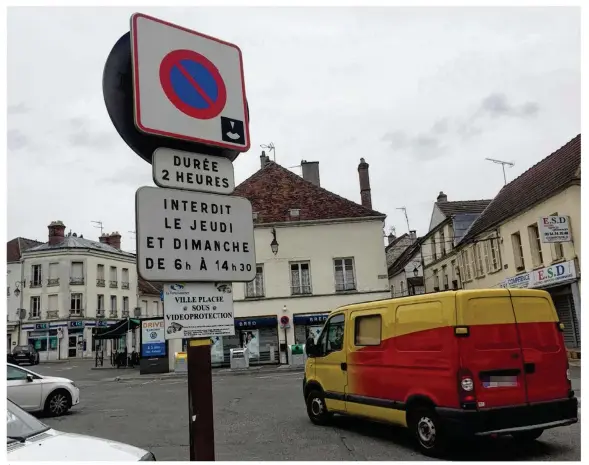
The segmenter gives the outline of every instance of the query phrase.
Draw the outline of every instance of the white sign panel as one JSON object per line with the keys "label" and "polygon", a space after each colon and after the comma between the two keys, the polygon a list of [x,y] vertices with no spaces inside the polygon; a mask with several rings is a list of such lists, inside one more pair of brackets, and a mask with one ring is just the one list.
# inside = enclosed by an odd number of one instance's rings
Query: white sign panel
{"label": "white sign panel", "polygon": [[517,288],[530,289],[547,287],[564,282],[573,280],[577,278],[576,268],[574,260],[565,262],[518,275],[507,279],[501,284],[501,287],[508,288]]}
{"label": "white sign panel", "polygon": [[178,282],[191,281],[238,282],[249,282],[255,278],[255,266],[254,233],[251,203],[245,198],[150,187],[140,187],[136,193],[136,216],[137,264],[139,276],[148,281]]}
{"label": "white sign panel", "polygon": [[131,16],[131,42],[133,69],[135,123],[138,129],[144,133],[191,141],[244,152],[250,148],[249,128],[241,51],[236,45],[142,14],[138,13]]}
{"label": "white sign panel", "polygon": [[229,159],[188,152],[167,148],[159,148],[154,151],[152,159],[153,177],[154,182],[157,186],[164,187],[222,194],[230,194],[234,191],[235,185],[233,165]]}
{"label": "white sign panel", "polygon": [[166,356],[165,346],[164,325],[164,321],[160,319],[154,320],[144,320],[141,324],[142,333],[141,346],[141,355],[144,357],[162,357]]}
{"label": "white sign panel", "polygon": [[232,290],[231,283],[176,283],[164,285],[164,309],[165,335],[166,339],[201,338],[201,337],[230,336],[235,334]]}
{"label": "white sign panel", "polygon": [[552,243],[569,242],[572,240],[571,236],[569,216],[550,216],[548,217],[543,217],[539,219],[538,224],[539,231],[542,242],[547,243]]}

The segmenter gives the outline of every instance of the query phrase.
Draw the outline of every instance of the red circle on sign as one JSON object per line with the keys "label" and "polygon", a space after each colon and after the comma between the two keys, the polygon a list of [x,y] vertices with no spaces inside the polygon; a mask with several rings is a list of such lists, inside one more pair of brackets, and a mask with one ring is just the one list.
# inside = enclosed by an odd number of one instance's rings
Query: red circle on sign
{"label": "red circle on sign", "polygon": [[289,317],[285,315],[281,317],[281,322],[284,326],[285,325],[289,323]]}
{"label": "red circle on sign", "polygon": [[[176,50],[167,54],[161,62],[159,72],[161,85],[164,92],[167,97],[175,107],[188,116],[198,119],[210,119],[219,115],[223,110],[225,106],[227,98],[226,89],[224,82],[216,66],[201,54],[190,50]],[[195,89],[209,104],[209,108],[197,108],[187,104],[179,97],[172,84],[171,73],[174,66],[177,66]],[[215,81],[218,91],[216,100],[212,101],[194,79],[193,77],[183,72],[179,65],[181,60],[190,60],[202,65]]]}

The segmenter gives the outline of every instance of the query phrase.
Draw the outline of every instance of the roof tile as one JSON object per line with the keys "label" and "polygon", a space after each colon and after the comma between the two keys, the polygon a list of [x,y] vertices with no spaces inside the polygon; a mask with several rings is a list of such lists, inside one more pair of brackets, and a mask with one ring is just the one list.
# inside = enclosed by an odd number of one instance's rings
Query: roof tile
{"label": "roof tile", "polygon": [[435,203],[442,212],[446,217],[450,217],[462,213],[482,213],[489,204],[491,203],[492,199],[487,199],[483,200],[469,200],[463,201],[441,202],[437,202]]}
{"label": "roof tile", "polygon": [[30,239],[19,237],[7,242],[7,263],[18,262],[21,258],[22,253],[32,248],[42,244],[42,242]]}

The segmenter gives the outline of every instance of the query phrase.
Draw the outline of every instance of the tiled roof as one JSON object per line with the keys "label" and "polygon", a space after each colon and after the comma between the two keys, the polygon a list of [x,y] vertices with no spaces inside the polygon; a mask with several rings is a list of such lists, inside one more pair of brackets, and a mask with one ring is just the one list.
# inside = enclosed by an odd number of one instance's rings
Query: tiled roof
{"label": "tiled roof", "polygon": [[19,237],[7,242],[7,263],[15,262],[19,261],[23,252],[29,249],[42,244],[42,242],[30,239]]}
{"label": "tiled roof", "polygon": [[73,236],[65,236],[63,241],[52,245],[48,243],[41,244],[26,251],[29,252],[34,252],[74,248],[89,249],[121,255],[131,258],[135,257],[134,254],[120,250],[104,243],[93,241],[81,237]]}
{"label": "tiled roof", "polygon": [[[252,203],[253,211],[258,213],[257,223],[292,222],[310,220],[317,220],[372,217],[385,217],[385,215],[339,196],[306,180],[274,162],[270,161],[265,166],[239,185],[234,191],[234,195],[245,197]],[[290,218],[289,209],[300,209],[300,217]]]}
{"label": "tiled roof", "polygon": [[138,285],[139,293],[145,295],[155,295],[159,296],[161,291],[163,288],[163,283],[151,281],[147,281],[140,277],[138,277]]}
{"label": "tiled roof", "polygon": [[424,237],[417,239],[415,243],[405,249],[403,252],[388,269],[388,276],[392,277],[395,275],[407,265],[420,250],[421,246],[424,241]]}
{"label": "tiled roof", "polygon": [[554,195],[574,181],[580,181],[581,147],[581,135],[579,134],[565,145],[529,169],[517,178],[502,188],[492,202],[472,225],[461,242],[463,243],[475,237],[479,234],[515,215]]}
{"label": "tiled roof", "polygon": [[435,202],[438,207],[446,217],[450,217],[457,214],[466,213],[482,213],[489,204],[491,203],[492,199],[486,200],[469,200],[463,201],[441,202]]}
{"label": "tiled roof", "polygon": [[404,234],[400,236],[395,238],[391,243],[386,245],[385,250],[387,250],[395,246],[398,242],[407,237],[409,237],[409,234],[405,233]]}

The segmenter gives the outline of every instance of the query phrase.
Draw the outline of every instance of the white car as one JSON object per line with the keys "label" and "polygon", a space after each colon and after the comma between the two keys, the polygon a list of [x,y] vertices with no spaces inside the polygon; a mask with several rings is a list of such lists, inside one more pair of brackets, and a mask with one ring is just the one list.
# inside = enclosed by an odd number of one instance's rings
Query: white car
{"label": "white car", "polygon": [[7,363],[7,397],[26,411],[44,411],[47,415],[57,416],[65,414],[72,406],[77,405],[80,401],[80,396],[79,389],[71,379],[46,376],[41,375],[19,366]]}
{"label": "white car", "polygon": [[156,461],[155,457],[151,452],[129,445],[104,439],[83,435],[60,432],[49,427],[8,400],[7,405],[7,444],[8,462],[23,461],[49,461],[53,462],[74,461],[107,461],[111,462],[132,461]]}

